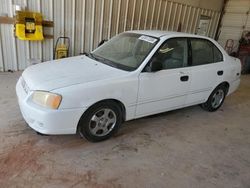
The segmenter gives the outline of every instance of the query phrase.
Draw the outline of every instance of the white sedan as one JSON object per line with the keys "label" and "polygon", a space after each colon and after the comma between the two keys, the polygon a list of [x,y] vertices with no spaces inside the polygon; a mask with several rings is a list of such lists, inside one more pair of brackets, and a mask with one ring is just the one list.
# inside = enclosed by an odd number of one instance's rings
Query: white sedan
{"label": "white sedan", "polygon": [[150,115],[198,104],[208,111],[216,111],[223,103],[225,97],[237,89],[240,82],[241,64],[239,60],[229,56],[217,42],[210,38],[182,33],[158,31],[128,31],[114,37],[90,53],[85,55],[47,62],[28,67],[23,73],[18,82],[16,88],[18,100],[23,117],[30,127],[41,134],[73,134],[77,133],[82,137],[94,142],[100,141],[110,138],[119,128],[122,122]]}

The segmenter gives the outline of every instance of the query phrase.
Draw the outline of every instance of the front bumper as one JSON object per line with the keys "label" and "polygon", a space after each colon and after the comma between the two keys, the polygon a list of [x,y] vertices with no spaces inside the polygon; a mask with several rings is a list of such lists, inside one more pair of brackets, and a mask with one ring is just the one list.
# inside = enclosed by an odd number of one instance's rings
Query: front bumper
{"label": "front bumper", "polygon": [[25,91],[21,83],[21,79],[20,78],[16,86],[16,92],[20,109],[23,117],[24,119],[31,128],[40,133],[45,134],[51,135],[66,134],[75,134],[77,129],[78,121],[79,123],[80,118],[86,109],[82,108],[66,109],[59,109],[55,110],[49,109],[44,108],[32,103],[31,98],[32,91]]}

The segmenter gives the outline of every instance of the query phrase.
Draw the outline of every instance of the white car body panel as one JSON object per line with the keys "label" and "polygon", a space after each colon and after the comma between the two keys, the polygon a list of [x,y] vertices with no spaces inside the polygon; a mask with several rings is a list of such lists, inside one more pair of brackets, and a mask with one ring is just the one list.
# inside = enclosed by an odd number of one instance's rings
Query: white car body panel
{"label": "white car body panel", "polygon": [[[16,86],[16,91],[20,108],[24,118],[30,127],[43,134],[72,134],[76,133],[77,126],[80,118],[89,107],[100,101],[109,99],[116,100],[123,104],[125,108],[125,120],[129,120],[158,113],[205,102],[216,86],[223,82],[228,82],[230,87],[228,94],[232,93],[238,88],[240,81],[240,74],[241,66],[239,60],[228,56],[224,50],[214,40],[204,37],[182,33],[155,31],[130,31],[132,32],[151,36],[159,38],[159,42],[152,50],[139,67],[134,71],[130,72],[121,70],[96,61],[86,56],[79,56],[43,63],[29,67],[23,73]],[[154,54],[164,41],[174,37],[181,37],[204,38],[214,43],[224,55],[224,62],[215,63],[206,65],[180,68],[176,69],[162,70],[154,73],[142,72],[143,69]],[[41,107],[33,103],[31,99],[32,93],[37,90],[48,91],[59,94],[63,97],[60,105],[57,110],[53,110]],[[180,82],[180,75],[188,75],[190,79],[186,82]],[[217,71],[223,69],[224,73],[223,76],[218,77]],[[25,86],[21,83],[25,80]]]}
{"label": "white car body panel", "polygon": [[102,64],[85,56],[75,56],[77,57],[68,58],[37,64],[38,65],[28,67],[23,73],[22,77],[23,76],[30,88],[34,90],[45,90],[50,91],[55,89],[69,86],[79,84],[87,83],[96,81],[100,80],[111,79],[120,76],[124,75],[128,72]]}
{"label": "white car body panel", "polygon": [[223,82],[222,77],[218,77],[217,72],[217,70],[221,70],[224,65],[224,62],[220,62],[218,63],[214,63],[212,67],[211,64],[202,65],[200,66],[196,66],[192,67],[191,76],[191,83],[190,87],[189,94],[185,103],[187,105],[192,105],[202,103],[206,101],[206,100],[214,89],[215,84],[216,86]]}
{"label": "white car body panel", "polygon": [[145,72],[140,74],[139,80],[140,84],[139,83],[138,100],[136,113],[136,117],[140,117],[169,110],[169,109],[173,109],[180,108],[184,106],[189,89],[190,85],[190,81],[186,82],[180,82],[180,76],[185,73],[185,74],[190,75],[190,70],[189,66],[184,68],[176,69],[163,70],[158,72],[152,73]]}

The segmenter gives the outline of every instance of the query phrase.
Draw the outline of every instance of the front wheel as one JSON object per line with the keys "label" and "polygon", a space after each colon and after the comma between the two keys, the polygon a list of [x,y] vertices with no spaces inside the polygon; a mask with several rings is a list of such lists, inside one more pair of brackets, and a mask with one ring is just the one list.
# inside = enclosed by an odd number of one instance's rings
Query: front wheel
{"label": "front wheel", "polygon": [[219,109],[222,105],[225,99],[227,92],[227,88],[223,85],[221,85],[216,88],[215,89],[211,94],[206,102],[202,104],[201,105],[202,108],[208,111],[213,112]]}
{"label": "front wheel", "polygon": [[97,142],[105,140],[109,138],[118,131],[119,128],[122,122],[122,115],[121,108],[116,104],[112,102],[103,102],[95,105],[88,110],[82,117],[79,122],[78,128],[78,132],[81,137],[85,137],[88,140],[92,142]]}

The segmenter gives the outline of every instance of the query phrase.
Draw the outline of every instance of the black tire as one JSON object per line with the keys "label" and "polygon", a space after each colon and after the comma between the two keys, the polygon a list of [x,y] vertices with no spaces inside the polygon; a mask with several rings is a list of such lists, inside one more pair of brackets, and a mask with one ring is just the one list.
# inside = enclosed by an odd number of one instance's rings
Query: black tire
{"label": "black tire", "polygon": [[[205,110],[211,112],[213,112],[219,109],[222,105],[224,101],[227,94],[228,88],[224,85],[219,85],[219,87],[218,85],[210,95],[208,99],[205,103],[201,104],[201,107]],[[223,92],[223,96],[220,101],[216,106],[215,104],[215,95],[222,92]]]}
{"label": "black tire", "polygon": [[[122,111],[120,107],[114,102],[106,101],[108,102],[101,102],[96,104],[88,109],[81,118],[78,124],[77,132],[81,137],[85,137],[88,141],[93,142],[99,142],[108,139],[115,134],[118,130],[122,122]],[[106,135],[104,129],[109,131]],[[107,111],[107,118],[105,118],[105,114]],[[102,118],[102,123],[101,121]]]}

